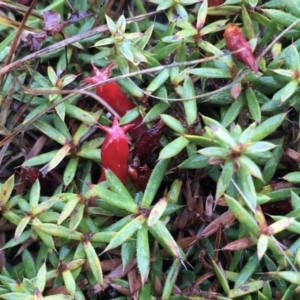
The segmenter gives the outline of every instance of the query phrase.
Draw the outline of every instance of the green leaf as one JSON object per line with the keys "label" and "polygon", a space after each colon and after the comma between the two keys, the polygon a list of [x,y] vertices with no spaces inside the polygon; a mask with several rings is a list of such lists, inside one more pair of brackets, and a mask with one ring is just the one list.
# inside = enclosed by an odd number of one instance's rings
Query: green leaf
{"label": "green leaf", "polygon": [[[192,125],[195,120],[196,120],[198,112],[196,99],[190,99],[192,100],[187,100],[183,101],[183,105],[185,110],[185,114],[188,126]],[[180,96],[183,98],[190,98],[195,96],[195,93],[194,84],[189,76],[186,76],[185,80],[184,81],[182,92]]]}
{"label": "green leaf", "polygon": [[108,251],[108,250],[116,248],[131,238],[131,236],[139,230],[141,229],[142,225],[145,221],[145,217],[142,215],[140,215],[126,225],[112,238],[110,242],[107,246],[104,251]]}
{"label": "green leaf", "polygon": [[172,116],[164,114],[161,114],[160,116],[162,120],[163,120],[166,125],[176,132],[180,134],[182,134],[186,133],[186,128],[184,128],[182,124],[177,119]]}
{"label": "green leaf", "polygon": [[205,155],[197,155],[189,158],[182,162],[178,167],[180,169],[199,169],[208,166],[208,164],[209,158]]}
{"label": "green leaf", "polygon": [[181,136],[171,142],[166,146],[162,149],[159,155],[159,160],[166,159],[170,158],[177,155],[179,153],[188,145],[189,142],[190,141],[185,138]]}
{"label": "green leaf", "polygon": [[253,215],[252,215],[237,201],[233,198],[225,194],[225,198],[229,208],[233,214],[243,226],[249,230],[254,236],[258,236],[257,235],[260,230],[260,229]]}
{"label": "green leaf", "polygon": [[206,156],[216,158],[226,159],[230,154],[230,153],[229,149],[227,149],[219,147],[209,147],[202,149],[198,151],[200,153]]}
{"label": "green leaf", "polygon": [[67,186],[71,183],[74,178],[76,174],[77,169],[79,161],[79,158],[77,157],[71,157],[71,158],[68,163],[65,169],[63,176],[63,182],[65,186]]}
{"label": "green leaf", "polygon": [[55,86],[56,86],[58,78],[58,77],[55,72],[53,68],[50,66],[48,66],[47,71],[49,80],[50,80],[52,85]]}
{"label": "green leaf", "polygon": [[158,221],[163,214],[166,208],[168,203],[166,198],[161,198],[153,207],[147,219],[147,226],[150,227]]}
{"label": "green leaf", "polygon": [[238,288],[230,290],[227,296],[232,299],[233,298],[241,297],[258,291],[263,288],[266,283],[266,281],[262,280],[257,280],[259,281],[254,281],[247,283],[243,285]]}
{"label": "green leaf", "polygon": [[219,78],[231,78],[231,75],[229,71],[215,68],[194,68],[189,71],[190,74],[193,74],[200,77]]}
{"label": "green leaf", "polygon": [[260,123],[261,121],[261,115],[260,106],[257,98],[252,89],[253,88],[247,88],[245,94],[246,92],[246,97],[249,110],[251,114],[252,118],[255,122]]}
{"label": "green leaf", "polygon": [[84,247],[88,262],[97,283],[101,285],[102,283],[103,285],[103,276],[100,262],[97,254],[94,248],[90,242],[89,240],[83,242]]}
{"label": "green leaf", "polygon": [[56,150],[36,156],[33,157],[29,159],[22,164],[23,167],[30,166],[28,167],[32,166],[41,165],[47,163],[52,160],[54,156],[58,153],[58,150]]}
{"label": "green leaf", "polygon": [[[272,20],[276,22],[281,25],[288,27],[289,26],[296,21],[297,21],[297,17],[293,16],[290,14],[280,10],[272,9],[263,9],[262,11]],[[294,26],[294,29],[300,30],[300,25],[298,22],[298,24]]]}
{"label": "green leaf", "polygon": [[116,34],[118,28],[117,27],[117,26],[109,16],[105,15],[107,25],[111,33],[111,35],[115,35],[115,32]]}
{"label": "green leaf", "polygon": [[34,258],[33,257],[31,253],[26,249],[25,248],[22,254],[22,262],[24,266],[24,270],[27,278],[31,279],[35,277],[37,275],[37,271]]}
{"label": "green leaf", "polygon": [[146,93],[151,93],[155,91],[164,84],[169,77],[169,69],[165,69],[159,73],[151,82],[146,89]]}
{"label": "green leaf", "polygon": [[150,232],[157,241],[172,255],[180,259],[185,259],[185,255],[182,251],[179,246],[176,242],[173,237],[165,226],[164,223],[159,220],[154,224],[148,228]]}
{"label": "green leaf", "polygon": [[43,175],[45,175],[56,167],[66,156],[70,154],[70,150],[71,150],[73,146],[71,143],[67,143],[58,151],[49,163],[40,170]]}
{"label": "green leaf", "polygon": [[14,188],[14,175],[13,173],[2,186],[0,190],[0,201],[3,206],[5,205],[10,197],[12,192]]}
{"label": "green leaf", "polygon": [[68,142],[65,136],[61,134],[58,130],[54,129],[53,127],[46,123],[42,121],[38,120],[36,120],[33,124],[35,127],[41,131],[51,139],[62,145],[64,145]]}
{"label": "green leaf", "polygon": [[261,172],[259,168],[251,159],[244,155],[241,155],[238,159],[238,161],[243,168],[249,172],[252,176],[256,177],[261,180],[263,180]]}
{"label": "green leaf", "polygon": [[196,27],[198,30],[202,28],[204,25],[206,18],[208,6],[208,4],[207,0],[204,0],[200,7],[199,8],[197,16],[197,20]]}
{"label": "green leaf", "polygon": [[31,219],[31,217],[32,216],[28,215],[26,216],[22,219],[21,220],[16,229],[14,239],[17,240],[18,240],[20,236],[23,232],[27,225]]}
{"label": "green leaf", "polygon": [[295,171],[295,172],[288,173],[287,175],[283,176],[283,179],[289,182],[296,183],[300,183],[300,173],[299,171]]}
{"label": "green leaf", "polygon": [[[144,122],[147,123],[151,121],[156,120],[158,116],[162,116],[160,115],[165,112],[170,106],[168,103],[161,101],[160,101],[152,107],[148,112],[144,118]],[[156,95],[159,97],[167,98],[167,95],[165,87],[163,86],[157,91]],[[169,115],[165,115],[163,116],[168,116],[169,118]]]}
{"label": "green leaf", "polygon": [[72,296],[76,295],[75,294],[76,288],[76,283],[72,273],[70,270],[64,270],[62,273],[62,275],[65,287],[68,293]]}
{"label": "green leaf", "polygon": [[214,33],[223,29],[225,28],[223,26],[226,24],[227,20],[218,20],[220,21],[213,22],[208,24],[208,25],[201,29],[200,34],[202,36],[212,33]]}
{"label": "green leaf", "polygon": [[[239,173],[240,182],[241,194],[245,202],[251,210],[255,210],[257,202],[257,198],[255,189],[252,177],[246,166],[246,164],[240,166]],[[242,161],[245,163],[245,160]],[[253,168],[253,163],[252,166]]]}
{"label": "green leaf", "polygon": [[263,141],[261,142],[255,142],[251,144],[253,145],[248,146],[244,152],[244,154],[251,154],[268,151],[276,147],[277,146],[269,142],[265,142]]}
{"label": "green leaf", "polygon": [[46,276],[47,274],[46,263],[44,262],[38,271],[37,276],[35,281],[35,285],[37,289],[41,292],[44,291],[46,283]]}
{"label": "green leaf", "polygon": [[224,270],[220,268],[220,266],[216,264],[214,260],[211,261],[211,262],[214,270],[222,287],[226,293],[227,295],[228,293],[230,288],[226,277],[224,273]]}
{"label": "green leaf", "polygon": [[254,273],[259,266],[260,265],[260,261],[258,258],[257,253],[253,253],[247,260],[247,263],[245,264],[240,272],[237,280],[235,283],[234,287],[235,289],[239,287],[245,283]]}
{"label": "green leaf", "polygon": [[292,283],[299,285],[300,285],[300,274],[299,272],[289,271],[281,271],[277,272],[268,272],[267,274],[272,276],[276,278],[280,278]]}
{"label": "green leaf", "polygon": [[228,147],[228,146],[232,147],[236,146],[236,144],[235,140],[231,137],[229,133],[220,123],[215,120],[214,119],[203,116],[202,117],[202,118],[205,124],[211,128],[213,133],[215,134],[219,141],[223,146]]}
{"label": "green leaf", "polygon": [[85,123],[85,124],[89,124],[93,125],[98,123],[96,119],[88,112],[74,105],[69,104],[65,103],[65,109],[67,114],[71,117],[81,121]]}
{"label": "green leaf", "polygon": [[82,233],[76,231],[72,232],[70,232],[70,229],[61,225],[57,225],[49,223],[44,223],[40,224],[36,224],[35,226],[44,232],[48,233],[50,235],[67,239],[71,239],[79,241],[82,239]]}
{"label": "green leaf", "polygon": [[285,113],[281,113],[283,114],[280,114],[270,117],[263,122],[255,128],[251,140],[254,141],[258,141],[262,140],[270,134],[274,132],[281,124],[285,118],[286,114]]}
{"label": "green leaf", "polygon": [[241,112],[245,104],[245,99],[241,94],[237,99],[237,100],[232,103],[229,108],[227,108],[224,115],[223,116],[221,124],[226,128],[228,126],[234,122]]}
{"label": "green leaf", "polygon": [[268,236],[264,234],[261,234],[259,237],[257,244],[257,256],[260,261],[265,254],[267,250],[268,246]]}
{"label": "green leaf", "polygon": [[78,227],[84,216],[85,210],[85,205],[83,203],[79,203],[75,208],[72,213],[71,215],[70,222],[70,231],[72,232]]}
{"label": "green leaf", "polygon": [[137,246],[137,263],[139,271],[139,272],[141,276],[142,285],[144,285],[147,281],[150,268],[150,253],[148,235],[148,229],[145,223],[144,223],[137,233],[137,242],[136,240]]}
{"label": "green leaf", "polygon": [[[137,239],[133,238],[128,240],[121,245],[121,255],[123,267],[124,269],[128,264],[134,257],[135,253],[137,249]],[[109,240],[108,242],[110,242]]]}
{"label": "green leaf", "polygon": [[165,175],[169,161],[168,159],[161,159],[156,165],[152,172],[150,177],[141,203],[141,207],[145,208],[149,208],[151,206],[152,202],[157,194],[156,194],[161,183]]}
{"label": "green leaf", "polygon": [[180,267],[180,261],[179,259],[175,259],[168,273],[168,275],[166,279],[163,291],[162,298],[160,299],[165,300],[171,299],[170,298],[171,295],[176,282]]}
{"label": "green leaf", "polygon": [[98,184],[99,185],[89,185],[89,186],[93,191],[93,192],[101,198],[107,203],[113,206],[115,206],[123,209],[129,212],[134,213],[138,213],[139,209],[137,204],[127,198],[126,197],[122,198],[122,196],[105,188]]}
{"label": "green leaf", "polygon": [[234,173],[234,161],[228,160],[226,161],[225,161],[221,174],[221,175],[218,180],[217,185],[216,196],[216,200],[218,200],[223,194],[226,190],[230,183],[233,175]]}
{"label": "green leaf", "polygon": [[136,119],[136,118],[140,116],[139,107],[136,107],[126,112],[126,114],[122,116],[122,118],[120,120],[119,124],[120,126],[123,125],[130,123]]}
{"label": "green leaf", "polygon": [[284,102],[295,93],[298,87],[299,83],[296,79],[291,81],[286,85],[274,94],[272,100],[278,102],[280,101],[281,103]]}

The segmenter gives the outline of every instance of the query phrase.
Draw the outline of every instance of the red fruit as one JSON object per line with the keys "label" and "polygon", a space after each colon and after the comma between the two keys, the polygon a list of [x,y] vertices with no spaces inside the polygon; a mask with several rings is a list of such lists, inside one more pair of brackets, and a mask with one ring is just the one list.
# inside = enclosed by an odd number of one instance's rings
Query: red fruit
{"label": "red fruit", "polygon": [[240,28],[233,24],[228,24],[228,25],[225,30],[224,35],[224,36],[228,49],[232,51],[236,51],[242,49],[244,49],[236,53],[233,53],[233,56],[237,59],[241,61],[248,66],[256,73],[258,72],[258,66],[255,58],[252,53],[250,44],[249,43],[245,38]]}
{"label": "red fruit", "polygon": [[119,126],[117,118],[115,117],[112,124],[112,127],[108,127],[101,125],[97,127],[103,130],[107,133],[107,135],[101,149],[102,170],[101,175],[99,182],[105,181],[106,179],[104,170],[107,169],[111,170],[120,180],[125,186],[127,181],[128,161],[130,147],[129,149],[130,140],[125,133],[133,126],[133,124],[129,124],[122,127]]}
{"label": "red fruit", "polygon": [[[129,99],[116,82],[111,82],[106,84],[99,86],[96,91],[98,96],[99,96],[111,106],[121,117],[126,114],[126,112],[136,107],[134,103]],[[109,73],[112,68],[114,64],[112,63],[108,65],[100,71],[100,70],[92,64],[93,69],[95,76],[86,78],[82,81],[88,83],[99,83],[109,79]],[[140,116],[130,123],[134,125],[129,131],[129,134],[135,139],[139,139],[140,137],[147,129],[146,125],[143,122],[143,118]]]}

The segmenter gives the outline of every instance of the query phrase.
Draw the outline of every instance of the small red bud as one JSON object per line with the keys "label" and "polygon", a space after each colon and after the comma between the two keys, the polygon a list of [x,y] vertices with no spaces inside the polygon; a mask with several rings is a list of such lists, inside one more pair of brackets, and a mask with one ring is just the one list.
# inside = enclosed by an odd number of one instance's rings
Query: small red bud
{"label": "small red bud", "polygon": [[[125,115],[128,111],[136,107],[134,103],[129,99],[116,82],[112,82],[99,86],[96,91],[98,96],[108,103],[121,117]],[[95,76],[86,78],[82,82],[96,84],[104,81],[109,79],[109,72],[115,64],[111,63],[101,70],[99,70],[96,66],[92,65]],[[144,121],[141,115],[131,122],[134,126],[129,130],[129,134],[136,140],[140,138],[140,137],[147,129],[146,125],[142,122]]]}
{"label": "small red bud", "polygon": [[236,51],[242,49],[244,49],[236,53],[233,53],[233,55],[236,59],[241,61],[248,66],[256,73],[258,72],[258,66],[255,58],[253,55],[250,44],[249,43],[245,38],[240,28],[233,24],[228,24],[228,25],[225,30],[224,35],[224,36],[228,49],[232,51]]}
{"label": "small red bud", "polygon": [[130,141],[126,134],[127,131],[134,125],[130,124],[120,127],[117,119],[115,116],[111,127],[100,125],[97,127],[103,130],[107,133],[107,135],[101,149],[102,170],[101,175],[99,182],[105,181],[106,179],[104,170],[107,169],[111,170],[120,180],[126,186],[127,178],[128,164],[129,152],[130,148],[129,147]]}

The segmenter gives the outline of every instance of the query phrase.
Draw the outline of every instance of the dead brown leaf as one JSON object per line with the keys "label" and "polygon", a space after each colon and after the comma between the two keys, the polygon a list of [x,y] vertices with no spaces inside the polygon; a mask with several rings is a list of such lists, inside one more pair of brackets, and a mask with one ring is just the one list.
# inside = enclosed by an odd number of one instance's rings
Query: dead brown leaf
{"label": "dead brown leaf", "polygon": [[218,217],[214,220],[201,232],[200,237],[207,237],[213,234],[218,230],[219,226],[226,226],[226,227],[231,225],[235,219],[234,215],[229,210],[227,211]]}
{"label": "dead brown leaf", "polygon": [[233,251],[242,250],[250,247],[256,244],[252,239],[248,237],[245,237],[238,240],[232,242],[223,247],[221,250],[228,250]]}

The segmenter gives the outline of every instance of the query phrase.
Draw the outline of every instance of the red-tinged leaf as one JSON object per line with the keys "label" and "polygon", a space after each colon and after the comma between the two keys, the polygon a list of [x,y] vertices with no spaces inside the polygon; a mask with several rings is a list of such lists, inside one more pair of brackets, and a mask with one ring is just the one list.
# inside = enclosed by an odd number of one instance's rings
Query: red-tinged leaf
{"label": "red-tinged leaf", "polygon": [[242,88],[241,83],[238,83],[236,84],[231,88],[230,93],[233,99],[236,100],[240,94],[242,90]]}
{"label": "red-tinged leaf", "polygon": [[287,148],[285,152],[285,154],[291,158],[292,159],[299,163],[300,161],[300,153],[290,148]]}
{"label": "red-tinged leaf", "polygon": [[225,30],[224,35],[226,43],[228,49],[234,52],[235,51],[240,51],[232,54],[237,59],[241,61],[248,66],[256,73],[258,72],[258,66],[255,58],[253,55],[250,44],[249,43],[244,36],[240,28],[233,24],[228,24]]}
{"label": "red-tinged leaf", "polygon": [[235,219],[234,215],[230,212],[232,211],[227,211],[221,215],[213,221],[201,232],[201,236],[203,237],[207,237],[213,234],[217,231],[220,226],[228,226],[232,224],[232,223]]}
{"label": "red-tinged leaf", "polygon": [[221,250],[227,250],[232,251],[243,250],[248,248],[256,244],[252,239],[248,237],[245,237],[238,240],[232,242],[223,247]]}

